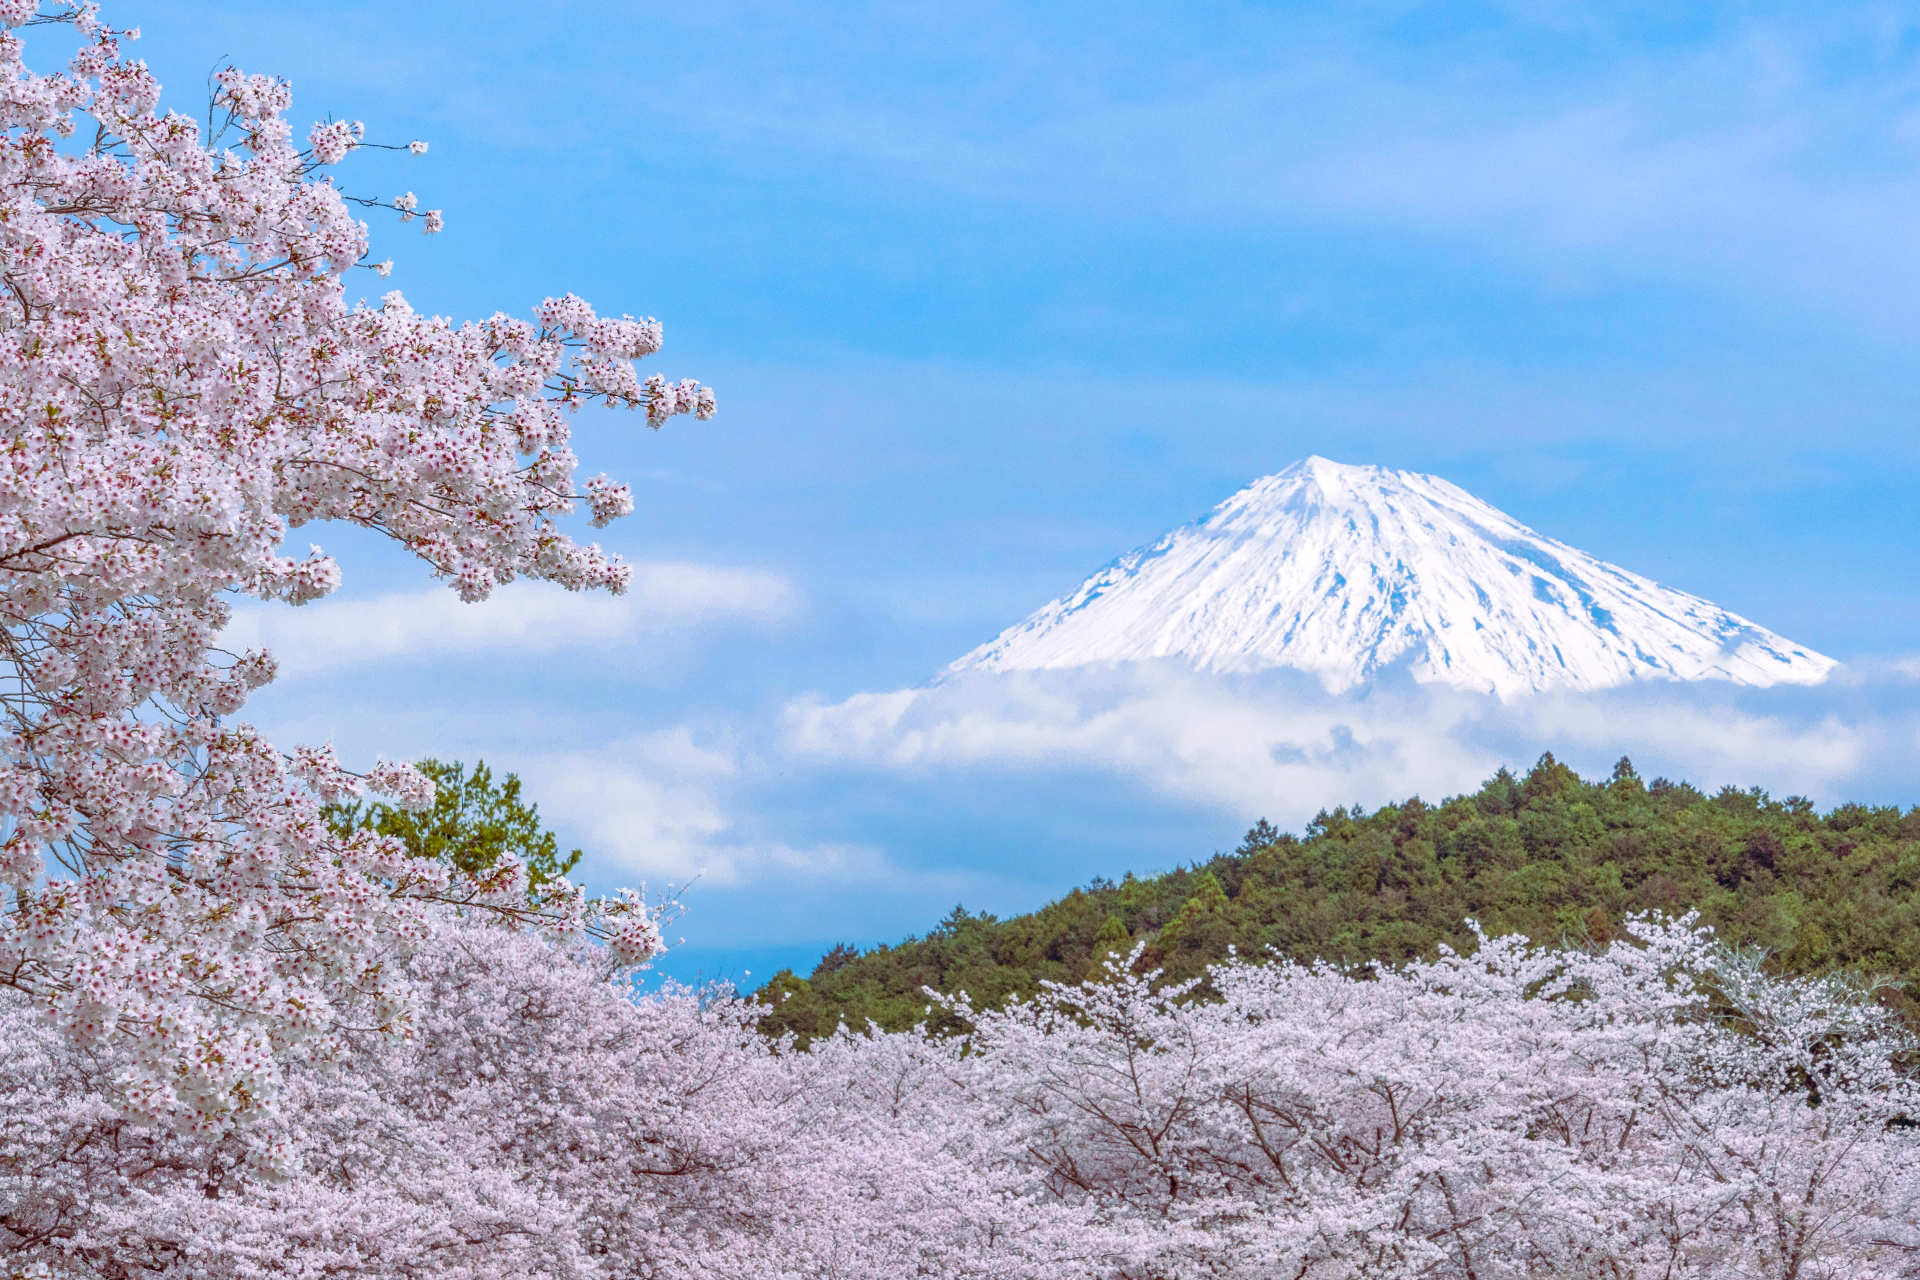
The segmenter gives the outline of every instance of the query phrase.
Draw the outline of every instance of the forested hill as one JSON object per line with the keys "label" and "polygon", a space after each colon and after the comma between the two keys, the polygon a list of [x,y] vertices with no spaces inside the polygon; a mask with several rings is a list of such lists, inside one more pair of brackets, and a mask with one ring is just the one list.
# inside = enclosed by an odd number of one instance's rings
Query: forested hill
{"label": "forested hill", "polygon": [[1440,943],[1471,949],[1466,919],[1478,919],[1489,933],[1523,932],[1538,941],[1606,940],[1629,912],[1698,910],[1724,939],[1767,947],[1783,969],[1808,973],[1846,965],[1910,981],[1911,988],[1893,996],[1910,1016],[1920,1015],[1920,810],[1847,804],[1821,815],[1809,801],[1728,787],[1710,798],[1686,783],[1643,782],[1624,759],[1606,782],[1586,782],[1548,753],[1522,780],[1503,768],[1477,792],[1431,806],[1416,798],[1369,813],[1341,808],[1316,816],[1302,837],[1276,832],[1263,820],[1236,850],[1161,876],[1094,882],[1031,914],[1002,920],[957,909],[926,936],[865,952],[838,946],[805,978],[783,970],[758,993],[776,1007],[762,1023],[769,1033],[826,1034],[840,1022],[899,1030],[928,1019],[923,987],[966,992],[986,1006],[1035,991],[1040,980],[1080,981],[1107,957],[1146,943],[1139,965],[1189,977],[1229,952],[1354,961],[1431,956]]}

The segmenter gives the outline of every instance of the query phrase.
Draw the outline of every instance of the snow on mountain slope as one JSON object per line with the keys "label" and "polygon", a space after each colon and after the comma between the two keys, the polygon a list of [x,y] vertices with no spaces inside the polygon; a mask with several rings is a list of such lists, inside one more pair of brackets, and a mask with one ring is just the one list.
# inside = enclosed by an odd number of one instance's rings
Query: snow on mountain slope
{"label": "snow on mountain slope", "polygon": [[1537,533],[1443,479],[1380,467],[1340,465],[1315,456],[1248,486],[1202,519],[1126,556],[942,672],[1023,670],[1178,657],[1203,670],[1238,671],[1287,666],[1317,673],[1334,692],[1363,683],[1383,668],[1407,660],[1416,679],[1507,696],[1550,689],[1596,690],[1637,679],[1724,680],[1747,685],[1820,683],[1837,663],[1699,598],[1667,588]]}

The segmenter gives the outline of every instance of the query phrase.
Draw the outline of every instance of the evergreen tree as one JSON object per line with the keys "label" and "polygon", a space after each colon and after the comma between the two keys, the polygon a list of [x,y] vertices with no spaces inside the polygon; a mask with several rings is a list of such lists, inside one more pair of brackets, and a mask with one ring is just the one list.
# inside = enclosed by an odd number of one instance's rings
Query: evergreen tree
{"label": "evergreen tree", "polygon": [[493,867],[504,853],[524,861],[532,887],[570,872],[583,856],[578,848],[561,857],[555,835],[541,826],[537,806],[523,801],[519,776],[509,772],[497,784],[485,761],[477,761],[470,776],[461,762],[421,761],[416,767],[437,785],[433,808],[416,813],[386,803],[359,801],[329,804],[321,812],[332,831],[343,838],[360,829],[400,838],[413,857],[446,861],[464,873],[473,874]]}
{"label": "evergreen tree", "polygon": [[1124,961],[1132,950],[1132,938],[1120,916],[1110,914],[1101,925],[1093,940],[1092,953],[1087,969],[1087,977],[1091,980],[1101,978],[1106,972],[1106,966],[1111,962]]}
{"label": "evergreen tree", "polygon": [[1263,816],[1247,833],[1235,853],[1249,854],[1274,844],[1281,838],[1282,833],[1270,824]]}

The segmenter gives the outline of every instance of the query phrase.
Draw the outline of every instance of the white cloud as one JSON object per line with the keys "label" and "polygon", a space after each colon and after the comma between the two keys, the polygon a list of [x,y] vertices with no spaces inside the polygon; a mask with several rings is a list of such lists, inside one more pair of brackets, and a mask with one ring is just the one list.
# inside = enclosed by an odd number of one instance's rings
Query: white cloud
{"label": "white cloud", "polygon": [[625,596],[569,592],[552,584],[523,581],[504,586],[483,603],[465,604],[448,588],[302,606],[260,605],[237,609],[221,641],[231,651],[267,647],[279,658],[284,675],[303,675],[341,667],[506,651],[543,653],[570,648],[612,647],[646,635],[725,619],[760,624],[775,623],[798,611],[800,596],[789,580],[771,573],[679,563],[636,564],[632,584]]}
{"label": "white cloud", "polygon": [[1271,812],[1277,796],[1298,796],[1306,814],[1357,792],[1454,791],[1490,773],[1500,761],[1486,749],[1461,750],[1449,741],[1482,700],[1448,691],[1425,690],[1418,696],[1334,697],[1309,678],[1286,673],[1262,679],[1199,676],[1173,664],[1145,663],[1116,668],[1010,673],[885,694],[860,694],[839,704],[799,701],[787,709],[787,742],[796,753],[824,760],[857,761],[888,768],[995,766],[1097,768],[1129,775],[1166,796],[1241,811]]}
{"label": "white cloud", "polygon": [[1352,695],[1330,695],[1311,678],[1281,671],[1250,677],[1203,676],[1173,664],[1146,664],[987,676],[889,693],[861,694],[838,703],[800,699],[787,707],[783,740],[795,757],[886,771],[1089,768],[1120,774],[1167,798],[1298,824],[1326,805],[1359,799],[1376,804],[1418,793],[1430,799],[1474,788],[1503,763],[1525,769],[1541,749],[1551,749],[1591,776],[1602,774],[1619,755],[1631,755],[1647,777],[1660,772],[1707,787],[1762,785],[1777,794],[1803,793],[1825,803],[1877,793],[1913,750],[1920,710],[1884,680],[1812,690],[1743,690],[1716,684],[1650,684],[1598,694],[1497,699],[1393,679]]}
{"label": "white cloud", "polygon": [[854,844],[830,844],[800,850],[782,841],[756,840],[736,828],[733,796],[741,770],[736,754],[727,745],[701,745],[685,726],[623,739],[589,751],[554,754],[529,761],[522,771],[548,811],[594,851],[599,870],[650,878],[658,889],[668,883],[682,887],[696,878],[715,887],[771,878],[810,880],[869,878],[883,869],[878,854]]}
{"label": "white cloud", "polygon": [[1849,664],[1855,673],[1852,678],[1858,681],[1872,680],[1876,677],[1888,677],[1911,682],[1920,680],[1920,653],[1874,658]]}

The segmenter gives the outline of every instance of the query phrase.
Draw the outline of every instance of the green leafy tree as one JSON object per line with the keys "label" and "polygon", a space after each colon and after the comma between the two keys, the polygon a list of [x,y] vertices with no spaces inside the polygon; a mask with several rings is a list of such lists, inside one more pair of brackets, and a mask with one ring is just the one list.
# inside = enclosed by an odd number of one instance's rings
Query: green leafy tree
{"label": "green leafy tree", "polygon": [[583,856],[577,848],[561,857],[555,835],[541,826],[537,806],[523,801],[519,776],[508,772],[498,783],[484,761],[476,762],[470,775],[462,763],[426,759],[415,766],[437,784],[436,801],[430,810],[414,813],[384,803],[361,801],[325,805],[322,812],[330,828],[342,837],[361,829],[399,838],[413,857],[446,861],[464,873],[476,873],[492,868],[506,853],[522,859],[528,870],[531,888],[569,873]]}

